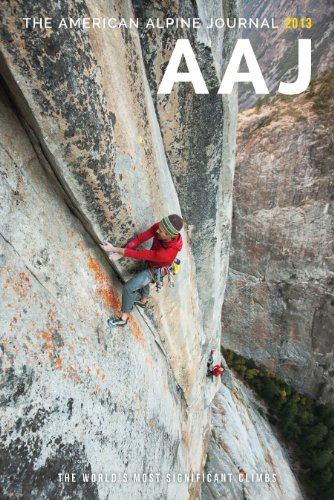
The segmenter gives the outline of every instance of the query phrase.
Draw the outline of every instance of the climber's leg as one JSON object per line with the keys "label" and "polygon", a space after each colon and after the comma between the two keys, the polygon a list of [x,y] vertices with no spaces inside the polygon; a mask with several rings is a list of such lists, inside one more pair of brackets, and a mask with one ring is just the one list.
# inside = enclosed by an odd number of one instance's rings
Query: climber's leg
{"label": "climber's leg", "polygon": [[150,271],[147,269],[136,275],[124,285],[123,289],[122,298],[122,312],[127,314],[132,311],[136,296],[138,290],[142,295],[147,296],[149,295],[149,283],[151,282],[152,278]]}
{"label": "climber's leg", "polygon": [[145,308],[148,301],[148,299],[150,292],[150,285],[149,283],[139,290],[138,291],[140,294],[140,300],[135,300],[134,305],[138,306],[142,308]]}
{"label": "climber's leg", "polygon": [[146,268],[145,270],[137,274],[131,279],[123,286],[122,301],[122,313],[120,318],[107,320],[110,326],[124,326],[126,323],[130,312],[132,311],[136,296],[137,291],[139,291],[146,296],[149,294],[149,284],[152,279],[150,271]]}

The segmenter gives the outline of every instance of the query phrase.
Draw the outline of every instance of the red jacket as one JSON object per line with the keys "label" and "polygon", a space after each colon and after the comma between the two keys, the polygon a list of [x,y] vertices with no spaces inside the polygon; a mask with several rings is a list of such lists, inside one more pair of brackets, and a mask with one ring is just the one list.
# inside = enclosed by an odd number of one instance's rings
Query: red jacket
{"label": "red jacket", "polygon": [[[182,237],[180,233],[172,241],[162,241],[157,238],[156,233],[160,223],[158,222],[144,232],[141,233],[135,238],[129,242],[126,246],[124,255],[127,257],[139,260],[145,260],[149,261],[149,264],[156,267],[169,266],[174,260],[177,254],[182,248]],[[152,238],[153,236],[153,242],[150,250],[135,250],[136,247]]]}
{"label": "red jacket", "polygon": [[222,366],[217,364],[213,367],[212,374],[216,377],[220,376],[223,372],[225,370],[221,367]]}

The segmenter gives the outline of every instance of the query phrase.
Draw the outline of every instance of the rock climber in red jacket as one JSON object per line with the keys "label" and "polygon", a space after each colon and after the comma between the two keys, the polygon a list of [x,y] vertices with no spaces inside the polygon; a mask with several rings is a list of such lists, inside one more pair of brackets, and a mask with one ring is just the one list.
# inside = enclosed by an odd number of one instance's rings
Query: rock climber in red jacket
{"label": "rock climber in red jacket", "polygon": [[[109,244],[101,245],[102,249],[108,252],[114,252],[130,258],[142,261],[147,261],[147,268],[136,275],[124,285],[122,296],[122,311],[121,316],[117,318],[111,317],[108,321],[109,326],[123,326],[127,324],[129,314],[132,310],[134,305],[144,308],[146,305],[150,291],[149,286],[153,279],[153,275],[157,268],[161,268],[172,264],[177,254],[182,248],[182,237],[180,233],[183,226],[183,219],[175,213],[164,218],[142,233],[128,243],[125,248],[119,248]],[[136,248],[143,243],[153,237],[153,242],[150,250],[137,250]],[[136,300],[136,295],[138,291],[141,295],[140,300]]]}

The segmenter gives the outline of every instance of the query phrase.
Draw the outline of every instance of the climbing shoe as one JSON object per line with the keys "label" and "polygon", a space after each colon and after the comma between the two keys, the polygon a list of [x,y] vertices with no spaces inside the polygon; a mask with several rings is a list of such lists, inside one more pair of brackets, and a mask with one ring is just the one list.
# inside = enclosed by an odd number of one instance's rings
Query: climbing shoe
{"label": "climbing shoe", "polygon": [[112,316],[107,321],[107,323],[109,327],[124,326],[127,324],[128,320],[123,320],[121,317],[117,318],[116,318]]}
{"label": "climbing shoe", "polygon": [[144,309],[145,307],[146,309],[147,303],[146,301],[145,303],[139,300],[137,300],[134,302],[134,306],[135,305],[139,307]]}

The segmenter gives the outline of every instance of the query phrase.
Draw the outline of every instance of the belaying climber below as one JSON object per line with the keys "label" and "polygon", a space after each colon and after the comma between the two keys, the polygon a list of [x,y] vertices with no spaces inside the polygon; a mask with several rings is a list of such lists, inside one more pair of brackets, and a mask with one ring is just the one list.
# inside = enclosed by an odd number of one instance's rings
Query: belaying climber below
{"label": "belaying climber below", "polygon": [[[108,321],[109,326],[123,326],[127,324],[129,315],[132,310],[134,305],[145,308],[150,291],[150,283],[155,281],[158,291],[163,276],[168,273],[178,253],[182,248],[182,237],[180,233],[183,226],[183,219],[175,213],[164,218],[145,231],[141,233],[127,244],[125,248],[114,247],[111,243],[100,245],[104,251],[119,254],[123,256],[142,261],[147,261],[147,268],[137,274],[124,285],[122,296],[122,308],[121,315],[117,318],[111,317]],[[153,242],[150,250],[136,250],[137,246],[153,238]],[[140,300],[136,300],[136,295],[138,291],[140,294]]]}
{"label": "belaying climber below", "polygon": [[215,364],[214,366],[214,350],[211,350],[210,353],[207,364],[207,377],[211,378],[212,382],[214,380],[213,377],[222,377],[222,376],[224,372],[224,368],[222,364]]}

